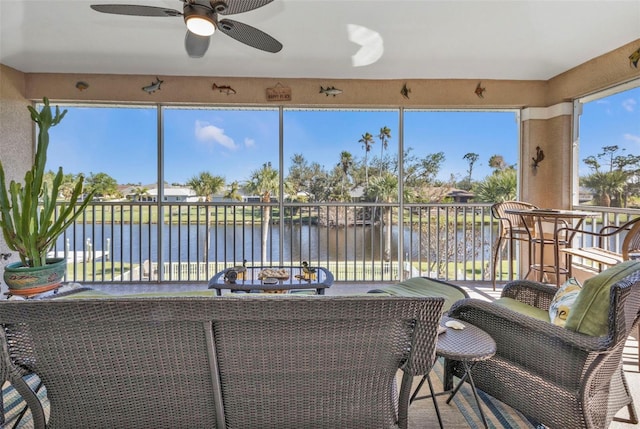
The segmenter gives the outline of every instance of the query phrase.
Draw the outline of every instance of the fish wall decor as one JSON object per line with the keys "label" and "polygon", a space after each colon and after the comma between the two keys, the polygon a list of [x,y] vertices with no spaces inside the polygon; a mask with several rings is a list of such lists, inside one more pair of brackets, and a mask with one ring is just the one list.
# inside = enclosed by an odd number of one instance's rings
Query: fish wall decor
{"label": "fish wall decor", "polygon": [[213,83],[212,88],[213,91],[218,91],[227,95],[236,94],[236,90],[231,87],[227,85],[221,85],[219,86],[215,83]]}
{"label": "fish wall decor", "polygon": [[409,94],[411,91],[411,89],[407,87],[407,85],[405,82],[402,87],[400,92],[404,98],[410,99],[409,98]]}
{"label": "fish wall decor", "polygon": [[631,65],[636,68],[638,68],[638,63],[640,60],[640,48],[639,48],[629,56],[630,64]]}
{"label": "fish wall decor", "polygon": [[89,88],[89,84],[85,82],[81,81],[77,81],[79,82],[76,82],[75,87],[81,92]]}
{"label": "fish wall decor", "polygon": [[480,98],[484,98],[484,92],[486,91],[486,87],[482,87],[482,83],[480,82],[479,82],[476,87],[475,91],[474,91],[476,95]]}
{"label": "fish wall decor", "polygon": [[156,80],[149,85],[142,87],[142,90],[148,93],[149,94],[153,93],[158,90],[161,90],[161,85],[164,81],[159,79],[159,77],[156,77]]}
{"label": "fish wall decor", "polygon": [[338,89],[333,86],[325,88],[321,86],[320,87],[320,93],[324,93],[327,96],[331,95],[335,97],[335,96],[343,93],[342,89]]}

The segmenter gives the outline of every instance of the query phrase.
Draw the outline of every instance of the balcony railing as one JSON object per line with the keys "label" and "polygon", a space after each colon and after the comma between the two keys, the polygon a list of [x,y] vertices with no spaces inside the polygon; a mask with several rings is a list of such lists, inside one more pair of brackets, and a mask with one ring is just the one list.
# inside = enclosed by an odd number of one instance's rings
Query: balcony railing
{"label": "balcony railing", "polygon": [[[247,261],[247,265],[298,266],[303,261],[328,268],[338,282],[391,282],[414,276],[427,276],[459,281],[481,281],[490,279],[492,249],[498,229],[498,222],[490,216],[490,204],[426,204],[334,203],[181,203],[95,202],[60,238],[52,252],[69,260],[67,281],[127,283],[134,282],[206,282],[218,271]],[[623,223],[632,211],[607,209],[598,221]],[[506,280],[510,271],[506,253],[502,252],[498,265],[498,280]],[[517,261],[511,261],[513,270],[517,270]]]}

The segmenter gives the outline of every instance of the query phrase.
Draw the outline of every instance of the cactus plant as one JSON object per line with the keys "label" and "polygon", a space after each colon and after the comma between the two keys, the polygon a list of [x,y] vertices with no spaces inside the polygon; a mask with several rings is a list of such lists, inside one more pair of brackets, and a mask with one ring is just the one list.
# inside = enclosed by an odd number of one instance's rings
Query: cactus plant
{"label": "cactus plant", "polygon": [[34,162],[30,170],[25,173],[24,184],[12,180],[7,188],[4,169],[0,161],[0,224],[6,244],[11,249],[18,252],[23,266],[32,267],[40,267],[46,265],[46,256],[58,237],[76,220],[93,198],[93,192],[89,193],[76,209],[76,205],[83,192],[83,175],[79,177],[75,184],[70,200],[60,205],[57,217],[56,214],[57,199],[63,179],[63,170],[60,166],[50,187],[44,179],[49,141],[49,129],[59,123],[68,111],[61,111],[57,105],[53,116],[49,101],[45,96],[44,105],[39,112],[31,106],[27,106],[31,114],[31,118],[38,126],[37,148]]}

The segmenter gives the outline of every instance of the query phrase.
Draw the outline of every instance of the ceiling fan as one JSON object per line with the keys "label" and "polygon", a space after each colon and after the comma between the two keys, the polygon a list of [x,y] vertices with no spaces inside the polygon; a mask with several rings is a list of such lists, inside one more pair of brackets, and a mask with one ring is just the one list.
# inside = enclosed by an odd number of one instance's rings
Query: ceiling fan
{"label": "ceiling fan", "polygon": [[282,44],[269,35],[249,25],[229,19],[218,20],[218,15],[228,15],[246,12],[264,6],[274,0],[178,0],[183,2],[183,11],[152,6],[138,5],[113,4],[91,5],[92,10],[104,13],[134,16],[157,17],[172,17],[183,16],[187,27],[187,32],[185,38],[185,48],[189,56],[193,58],[200,58],[205,54],[209,46],[211,36],[217,29],[240,42],[258,49],[273,53],[279,52],[282,48]]}

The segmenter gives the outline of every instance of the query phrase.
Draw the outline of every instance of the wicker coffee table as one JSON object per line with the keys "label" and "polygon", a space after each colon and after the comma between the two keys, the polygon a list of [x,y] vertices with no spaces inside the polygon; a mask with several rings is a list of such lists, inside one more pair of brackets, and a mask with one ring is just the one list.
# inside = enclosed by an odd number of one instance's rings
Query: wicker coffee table
{"label": "wicker coffee table", "polygon": [[[418,386],[412,395],[410,403],[415,400],[422,399],[449,393],[449,396],[446,401],[447,405],[453,399],[464,382],[468,380],[471,385],[473,394],[485,427],[488,428],[488,424],[477,395],[476,387],[471,374],[474,366],[477,362],[491,358],[496,353],[496,344],[492,337],[487,333],[479,328],[464,321],[465,329],[458,330],[451,328],[447,328],[445,332],[439,335],[436,350],[436,355],[450,360],[460,361],[464,365],[465,373],[459,382],[453,389],[426,396],[416,397],[425,380],[428,380],[428,375],[423,376]],[[447,321],[456,320],[445,316],[444,315],[441,322],[442,327]],[[439,412],[438,417],[441,429],[443,427]]]}

